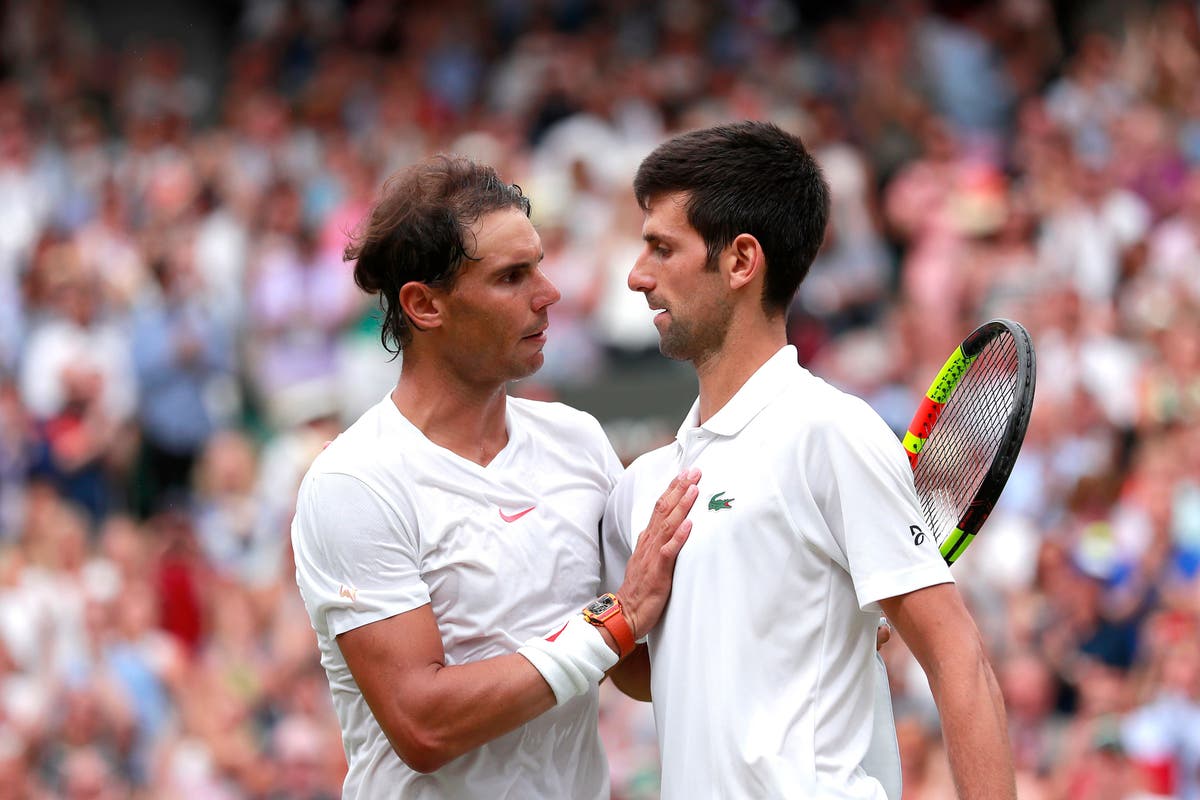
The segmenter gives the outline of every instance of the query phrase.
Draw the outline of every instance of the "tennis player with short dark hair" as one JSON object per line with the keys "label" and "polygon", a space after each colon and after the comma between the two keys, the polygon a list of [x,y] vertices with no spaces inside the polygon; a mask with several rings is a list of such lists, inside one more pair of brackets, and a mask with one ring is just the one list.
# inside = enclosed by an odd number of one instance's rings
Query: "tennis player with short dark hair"
{"label": "tennis player with short dark hair", "polygon": [[649,636],[650,680],[663,763],[662,797],[673,800],[703,797],[808,798],[886,798],[882,784],[862,768],[876,719],[875,631],[882,609],[926,671],[937,705],[959,796],[992,800],[1016,796],[1002,700],[978,632],[931,537],[917,535],[924,524],[907,459],[899,441],[865,402],[833,388],[798,365],[796,351],[785,342],[785,310],[821,243],[830,199],[820,171],[800,140],[767,123],[746,122],[679,135],[646,157],[635,176],[634,191],[644,211],[644,250],[629,276],[629,288],[644,293],[655,315],[662,353],[695,365],[700,393],[673,443],[638,459],[619,481],[605,514],[605,557],[610,579],[619,579],[665,478],[691,467],[703,470],[690,538],[676,565],[670,606]]}
{"label": "tennis player with short dark hair", "polygon": [[390,182],[346,257],[356,259],[355,279],[363,289],[381,295],[385,341],[404,353],[397,388],[329,445],[310,468],[300,489],[292,535],[298,583],[316,633],[350,765],[343,793],[346,798],[608,798],[608,769],[597,733],[597,683],[656,622],[669,593],[671,569],[692,524],[684,519],[696,495],[694,473],[670,481],[618,592],[599,599],[600,523],[606,500],[622,468],[595,418],[565,406],[506,397],[506,382],[529,376],[542,365],[548,308],[560,295],[540,269],[542,245],[528,218],[529,202],[517,187],[503,183],[492,169],[462,159],[440,157],[413,167]]}

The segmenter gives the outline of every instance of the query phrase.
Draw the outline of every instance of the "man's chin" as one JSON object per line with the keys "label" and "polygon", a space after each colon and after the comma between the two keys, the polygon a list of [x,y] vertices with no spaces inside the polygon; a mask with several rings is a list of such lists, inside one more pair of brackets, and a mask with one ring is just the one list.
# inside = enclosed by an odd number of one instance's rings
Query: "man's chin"
{"label": "man's chin", "polygon": [[535,355],[528,359],[521,365],[513,370],[513,374],[509,381],[518,381],[523,380],[532,376],[541,369],[545,362],[544,354],[539,350]]}
{"label": "man's chin", "polygon": [[659,349],[662,355],[673,360],[682,361],[690,360],[690,355],[686,348],[681,343],[668,338],[660,336]]}
{"label": "man's chin", "polygon": [[673,361],[688,361],[689,359],[688,355],[683,350],[679,350],[675,348],[671,348],[659,341],[659,352]]}

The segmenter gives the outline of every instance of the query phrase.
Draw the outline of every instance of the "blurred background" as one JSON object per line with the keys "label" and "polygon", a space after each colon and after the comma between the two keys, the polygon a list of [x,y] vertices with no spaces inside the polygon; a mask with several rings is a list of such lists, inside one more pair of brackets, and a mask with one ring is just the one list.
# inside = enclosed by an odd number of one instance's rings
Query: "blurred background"
{"label": "blurred background", "polygon": [[[835,198],[828,239],[789,314],[789,333],[809,369],[866,398],[899,433],[950,347],[978,323],[1001,314],[1023,321],[1035,338],[1041,374],[1028,439],[1000,507],[956,573],[981,627],[1006,698],[1022,798],[1200,798],[1200,7],[1196,2],[673,0],[443,0],[435,5],[361,0],[222,0],[215,2],[5,0],[0,61],[0,798],[337,798],[345,762],[313,636],[294,584],[287,537],[297,482],[319,447],[391,388],[399,369],[381,348],[376,307],[354,287],[341,249],[387,174],[434,151],[460,152],[493,164],[530,194],[550,273],[564,297],[552,310],[545,369],[513,391],[573,403],[600,417],[624,460],[670,439],[696,388],[689,368],[661,359],[643,299],[624,289],[641,224],[628,184],[639,159],[668,134],[736,118],[770,119],[801,135],[823,164]],[[887,645],[908,799],[953,797],[929,689],[901,641]],[[657,760],[650,710],[604,690],[603,721],[617,798],[656,798]]]}

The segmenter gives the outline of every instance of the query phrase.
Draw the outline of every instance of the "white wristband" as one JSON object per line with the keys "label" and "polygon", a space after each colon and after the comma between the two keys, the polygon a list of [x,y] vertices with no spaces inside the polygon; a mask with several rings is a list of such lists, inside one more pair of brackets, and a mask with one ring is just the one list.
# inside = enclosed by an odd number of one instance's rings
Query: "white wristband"
{"label": "white wristband", "polygon": [[581,616],[572,617],[552,641],[538,637],[530,639],[517,651],[535,666],[550,686],[559,705],[599,684],[606,671],[617,663],[618,656],[607,643],[597,627],[589,623]]}

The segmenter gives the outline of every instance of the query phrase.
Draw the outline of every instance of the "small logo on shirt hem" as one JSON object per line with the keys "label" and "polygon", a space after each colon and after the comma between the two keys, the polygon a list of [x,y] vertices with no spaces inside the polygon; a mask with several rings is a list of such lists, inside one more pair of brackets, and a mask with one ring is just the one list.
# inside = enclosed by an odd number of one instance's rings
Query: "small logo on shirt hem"
{"label": "small logo on shirt hem", "polygon": [[357,589],[349,587],[341,583],[339,590],[339,597],[348,598],[352,603],[356,602]]}

